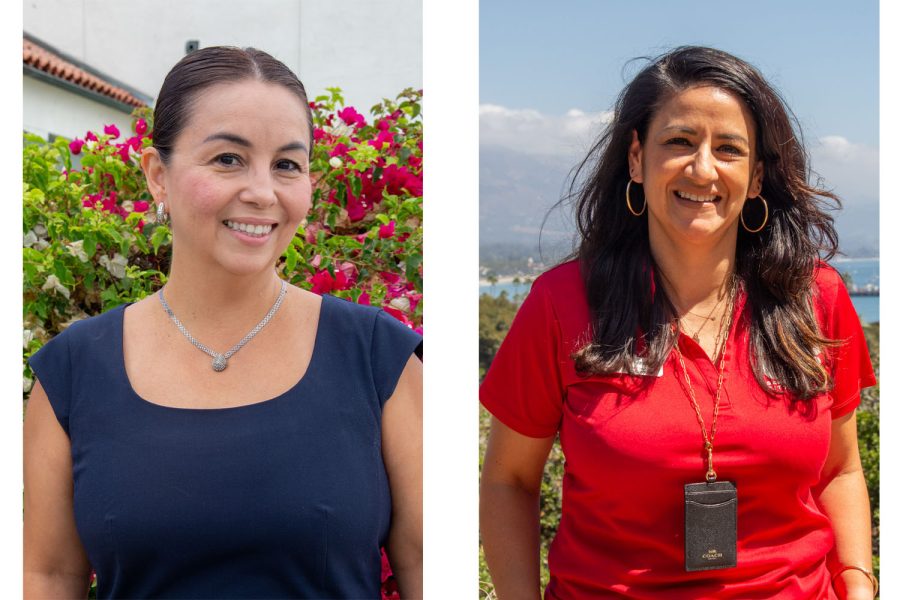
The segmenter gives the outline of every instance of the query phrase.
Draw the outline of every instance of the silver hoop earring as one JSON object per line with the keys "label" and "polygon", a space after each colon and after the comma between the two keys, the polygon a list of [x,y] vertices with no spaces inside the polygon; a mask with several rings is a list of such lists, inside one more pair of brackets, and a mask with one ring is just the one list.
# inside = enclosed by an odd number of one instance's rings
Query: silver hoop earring
{"label": "silver hoop earring", "polygon": [[756,198],[760,200],[763,204],[764,210],[764,217],[762,222],[757,228],[753,229],[749,228],[746,224],[744,218],[743,207],[740,214],[741,224],[747,232],[752,233],[757,233],[763,229],[767,223],[768,218],[769,214],[766,200],[759,194]]}
{"label": "silver hoop earring", "polygon": [[156,223],[161,225],[167,223],[169,219],[168,214],[165,210],[164,202],[160,201],[157,205],[156,214]]}
{"label": "silver hoop earring", "polygon": [[630,178],[625,190],[626,200],[626,206],[630,213],[636,217],[639,217],[643,215],[647,208],[646,198],[645,200],[642,209],[640,212],[635,211],[632,206],[630,198],[630,187],[634,180]]}

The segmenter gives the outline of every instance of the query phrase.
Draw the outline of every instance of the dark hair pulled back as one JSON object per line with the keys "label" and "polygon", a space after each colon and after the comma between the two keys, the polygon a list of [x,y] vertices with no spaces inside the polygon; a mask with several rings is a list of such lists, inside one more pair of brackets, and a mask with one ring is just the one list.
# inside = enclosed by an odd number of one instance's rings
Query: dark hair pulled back
{"label": "dark hair pulled back", "polygon": [[223,46],[215,46],[197,50],[186,55],[168,73],[160,90],[154,111],[153,146],[158,151],[162,162],[167,163],[178,137],[188,122],[193,105],[199,93],[206,88],[218,84],[252,79],[283,86],[297,95],[304,107],[309,129],[309,148],[311,154],[313,145],[312,117],[304,85],[289,68],[266,52],[253,48],[242,48]]}
{"label": "dark hair pulled back", "polygon": [[[713,86],[727,91],[741,99],[752,113],[756,131],[755,155],[764,165],[762,196],[768,201],[769,219],[763,231],[751,234],[739,227],[735,267],[747,296],[750,324],[751,363],[756,380],[769,393],[791,392],[793,401],[809,399],[831,387],[831,381],[817,354],[835,343],[822,337],[812,307],[814,270],[820,260],[835,256],[838,238],[826,203],[841,204],[834,194],[811,183],[807,154],[801,141],[799,124],[778,94],[752,65],[721,50],[685,45],[651,60],[623,90],[616,102],[613,120],[574,174],[571,190],[581,241],[576,252],[586,286],[592,322],[592,340],[574,354],[577,370],[587,374],[607,374],[619,371],[635,372],[638,358],[650,372],[656,372],[670,353],[676,338],[671,325],[677,314],[663,286],[652,284],[661,280],[650,250],[647,218],[630,215],[625,205],[625,188],[630,178],[627,157],[634,130],[643,144],[651,121],[660,107],[672,96],[694,86]],[[641,207],[641,186],[632,184],[632,197],[636,207]],[[811,409],[810,403],[801,402],[800,408]]]}

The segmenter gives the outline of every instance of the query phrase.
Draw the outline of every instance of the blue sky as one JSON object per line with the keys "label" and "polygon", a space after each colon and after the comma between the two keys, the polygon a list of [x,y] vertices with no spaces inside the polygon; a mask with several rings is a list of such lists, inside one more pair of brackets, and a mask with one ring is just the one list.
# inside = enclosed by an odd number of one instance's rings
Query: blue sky
{"label": "blue sky", "polygon": [[[878,1],[844,2],[834,0],[777,2],[770,0],[735,2],[639,0],[635,2],[572,0],[550,4],[533,0],[485,0],[480,3],[480,102],[514,108],[532,108],[546,114],[561,114],[574,107],[588,112],[608,110],[624,84],[623,69],[631,58],[656,54],[681,44],[711,45],[737,55],[756,65],[781,92],[799,118],[807,138],[835,134],[865,145],[878,144]],[[635,74],[634,65],[625,74]]]}
{"label": "blue sky", "polygon": [[[752,63],[778,89],[800,122],[812,169],[844,200],[844,209],[835,215],[843,251],[857,256],[878,253],[879,153],[879,9],[877,0],[854,2],[799,0],[779,2],[768,0],[736,3],[678,0],[593,1],[566,0],[551,4],[529,0],[481,0],[479,16],[479,144],[482,150],[482,207],[518,201],[524,196],[499,197],[511,187],[514,174],[498,165],[516,163],[515,154],[537,161],[529,170],[553,179],[541,190],[535,181],[519,181],[525,193],[541,197],[534,202],[534,213],[559,197],[557,182],[584,154],[610,117],[609,111],[622,88],[646,63],[635,58],[656,56],[678,45],[707,45],[723,49]],[[487,236],[499,240],[500,228],[482,228]],[[522,229],[521,223],[509,223],[510,229]]]}

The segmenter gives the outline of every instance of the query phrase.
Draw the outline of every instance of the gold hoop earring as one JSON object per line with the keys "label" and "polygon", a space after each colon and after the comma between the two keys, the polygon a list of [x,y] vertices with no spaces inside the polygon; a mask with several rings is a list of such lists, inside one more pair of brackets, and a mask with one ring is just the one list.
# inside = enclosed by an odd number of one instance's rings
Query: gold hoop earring
{"label": "gold hoop earring", "polygon": [[633,208],[631,204],[630,195],[630,186],[634,180],[630,178],[625,190],[626,200],[626,205],[630,213],[636,217],[639,217],[643,215],[647,208],[646,197],[644,203],[641,212],[636,212]]}
{"label": "gold hoop earring", "polygon": [[746,224],[744,217],[743,208],[742,208],[740,216],[741,223],[745,230],[750,233],[756,233],[760,231],[764,228],[767,223],[768,217],[769,216],[768,207],[766,200],[759,194],[756,198],[763,202],[764,210],[764,218],[760,226],[754,229],[749,228]]}

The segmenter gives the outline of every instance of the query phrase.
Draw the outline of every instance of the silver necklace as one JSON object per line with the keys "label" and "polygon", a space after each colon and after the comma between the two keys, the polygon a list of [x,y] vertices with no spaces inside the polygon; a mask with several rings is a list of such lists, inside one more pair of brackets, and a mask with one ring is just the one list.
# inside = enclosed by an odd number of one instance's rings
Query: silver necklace
{"label": "silver necklace", "polygon": [[229,350],[224,353],[217,353],[194,338],[176,316],[169,306],[164,297],[162,288],[159,292],[159,297],[165,311],[182,334],[197,348],[213,358],[212,367],[215,372],[222,372],[227,366],[227,360],[237,352],[262,330],[269,322],[278,310],[283,300],[287,290],[287,284],[285,280],[281,280],[281,288],[275,303],[265,316],[254,328]]}

